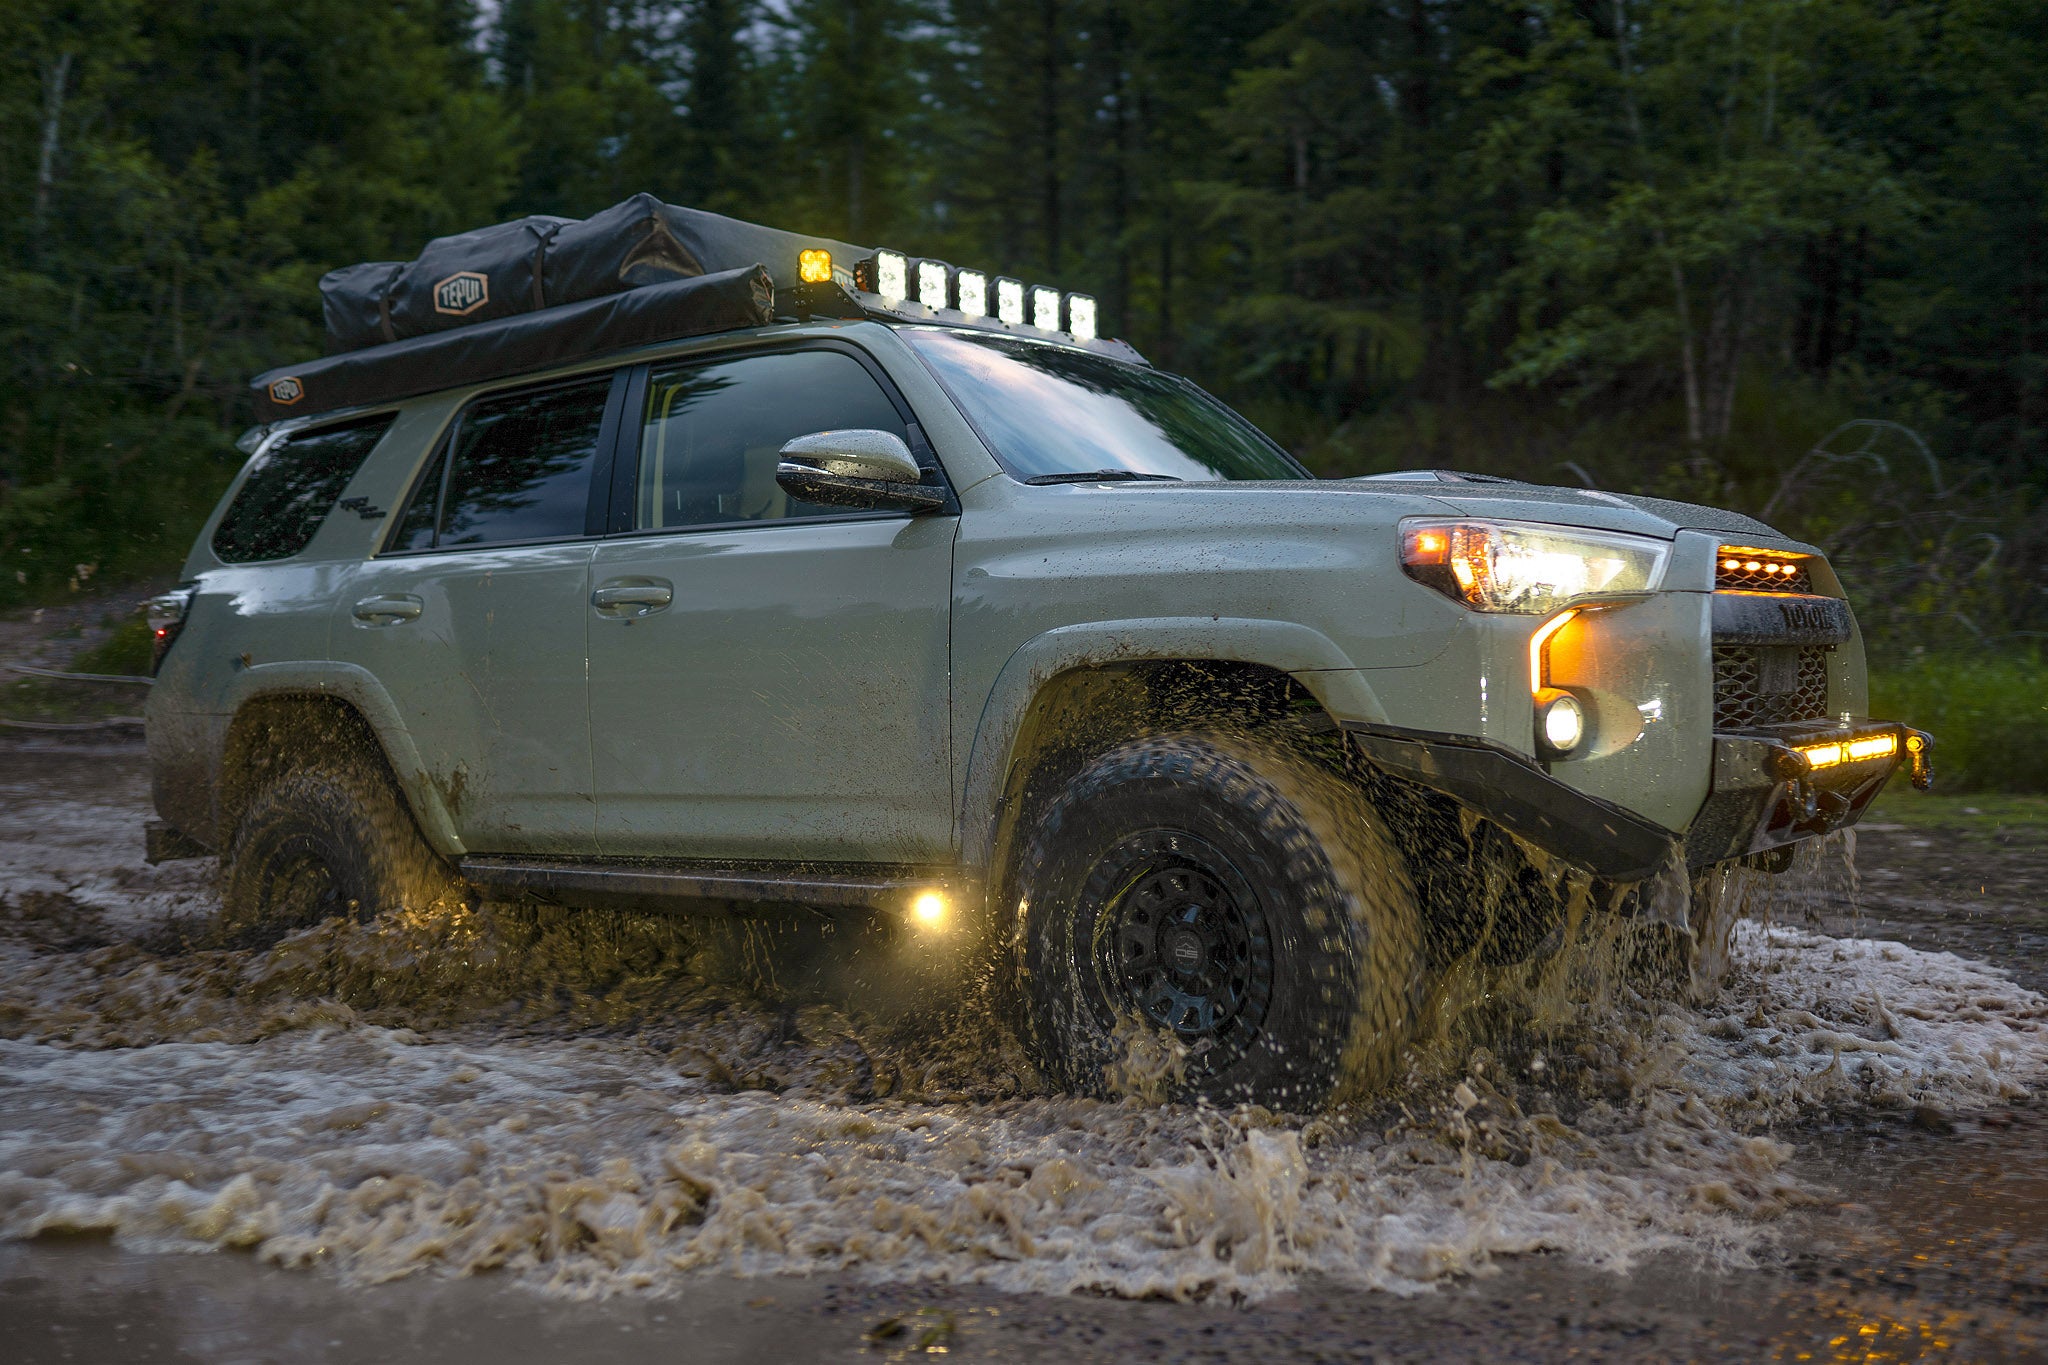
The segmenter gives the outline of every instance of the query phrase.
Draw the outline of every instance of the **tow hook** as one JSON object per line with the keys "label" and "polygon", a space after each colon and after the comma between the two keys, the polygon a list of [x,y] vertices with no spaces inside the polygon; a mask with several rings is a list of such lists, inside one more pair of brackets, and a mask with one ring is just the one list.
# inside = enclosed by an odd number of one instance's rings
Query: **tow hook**
{"label": "tow hook", "polygon": [[1933,790],[1934,776],[1931,759],[1933,737],[1928,733],[1908,728],[1904,743],[1910,763],[1910,778],[1912,787],[1923,792]]}

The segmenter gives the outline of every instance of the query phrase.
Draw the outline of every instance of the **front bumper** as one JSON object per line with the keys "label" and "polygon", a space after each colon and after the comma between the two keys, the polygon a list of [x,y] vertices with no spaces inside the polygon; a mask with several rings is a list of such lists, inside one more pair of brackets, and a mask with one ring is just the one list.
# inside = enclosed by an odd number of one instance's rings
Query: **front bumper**
{"label": "front bumper", "polygon": [[[1771,726],[1714,735],[1712,784],[1707,798],[1683,835],[1558,780],[1530,757],[1488,740],[1355,723],[1343,727],[1362,756],[1387,775],[1444,795],[1565,862],[1617,883],[1645,880],[1680,856],[1692,868],[1772,851],[1853,825],[1902,762],[1911,762],[1915,786],[1931,785],[1930,737],[1896,722],[1863,721],[1846,724],[1816,722]],[[1828,744],[1851,744],[1886,737],[1894,741],[1888,754],[1816,766],[1803,751]]]}
{"label": "front bumper", "polygon": [[[1913,785],[1924,790],[1932,786],[1931,737],[1901,724],[1866,720],[1841,722],[1796,722],[1715,734],[1713,787],[1686,835],[1687,860],[1694,867],[1764,853],[1853,825],[1901,764],[1910,764]],[[1828,760],[1817,767],[1809,754]],[[1859,749],[1879,751],[1855,758]]]}

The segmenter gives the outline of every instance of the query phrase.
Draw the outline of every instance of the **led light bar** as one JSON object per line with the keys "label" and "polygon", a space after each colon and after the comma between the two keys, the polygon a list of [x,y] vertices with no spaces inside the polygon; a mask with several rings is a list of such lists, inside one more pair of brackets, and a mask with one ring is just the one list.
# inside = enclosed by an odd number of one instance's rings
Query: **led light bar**
{"label": "led light bar", "polygon": [[1026,288],[1022,281],[1011,277],[999,277],[996,281],[996,315],[1002,323],[1012,326],[1024,325],[1026,316]]}
{"label": "led light bar", "polygon": [[1035,286],[1030,290],[1031,304],[1031,322],[1034,327],[1049,331],[1060,331],[1061,296],[1059,290],[1044,286]]}
{"label": "led light bar", "polygon": [[1817,769],[1874,759],[1891,757],[1899,751],[1899,737],[1895,734],[1883,734],[1858,740],[1799,746],[1797,750],[1806,760],[1810,768]]}
{"label": "led light bar", "polygon": [[968,319],[977,319],[988,315],[988,278],[984,272],[962,268],[956,272],[957,309]]}
{"label": "led light bar", "polygon": [[1091,296],[1076,293],[1067,295],[1065,304],[1066,320],[1066,329],[1077,342],[1087,343],[1096,340],[1098,335],[1096,300]]}
{"label": "led light bar", "polygon": [[799,276],[806,284],[842,280],[852,289],[879,295],[885,308],[893,308],[910,299],[931,310],[956,309],[967,321],[993,318],[1010,327],[1029,325],[1048,332],[1065,332],[1081,344],[1101,340],[1099,307],[1093,295],[1064,292],[1046,285],[1031,286],[1012,276],[991,277],[982,270],[953,267],[935,258],[913,258],[892,249],[879,249],[848,271],[836,266],[827,250],[807,249],[800,254]]}
{"label": "led light bar", "polygon": [[928,308],[943,309],[949,307],[949,267],[943,262],[927,258],[918,261],[915,269],[917,301]]}
{"label": "led light bar", "polygon": [[909,260],[903,253],[889,250],[878,250],[875,255],[875,292],[891,305],[909,297]]}

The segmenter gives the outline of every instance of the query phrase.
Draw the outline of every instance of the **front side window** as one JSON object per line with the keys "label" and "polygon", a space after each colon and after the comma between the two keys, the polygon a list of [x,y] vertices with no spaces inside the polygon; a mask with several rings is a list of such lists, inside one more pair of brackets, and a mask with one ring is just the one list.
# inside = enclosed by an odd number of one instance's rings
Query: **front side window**
{"label": "front side window", "polygon": [[1182,379],[1085,352],[991,334],[908,327],[902,331],[1015,478],[1049,480],[1106,472],[1111,477],[1145,477],[1184,480],[1294,480],[1311,477],[1291,458],[1237,414]]}
{"label": "front side window", "polygon": [[287,558],[303,551],[361,464],[389,427],[392,414],[293,435],[275,443],[259,455],[213,535],[215,554],[225,563],[244,563]]}
{"label": "front side window", "polygon": [[593,464],[597,462],[612,377],[482,398],[464,410],[416,491],[397,528],[390,548],[395,551],[577,538],[587,533]]}
{"label": "front side window", "polygon": [[840,351],[815,349],[749,355],[715,362],[658,368],[650,375],[643,422],[634,525],[639,530],[766,521],[821,515],[844,515],[845,510],[790,497],[775,481],[781,447],[795,437],[833,429],[880,429],[907,439],[907,426],[887,394],[859,361]]}

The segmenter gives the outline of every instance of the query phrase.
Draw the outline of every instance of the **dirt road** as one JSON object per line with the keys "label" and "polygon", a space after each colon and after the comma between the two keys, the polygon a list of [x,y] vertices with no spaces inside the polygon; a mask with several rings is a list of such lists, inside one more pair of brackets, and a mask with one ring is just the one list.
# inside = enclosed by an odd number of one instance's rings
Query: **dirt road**
{"label": "dirt road", "polygon": [[[1465,1001],[1396,1102],[1318,1119],[1051,1098],[974,1005],[866,1011],[738,988],[759,943],[714,943],[671,921],[511,910],[323,928],[259,949],[209,940],[211,864],[141,865],[146,784],[139,751],[35,741],[0,748],[0,1334],[9,1360],[816,1360],[948,1355],[981,1359],[2034,1359],[2048,1348],[2048,1109],[2027,1096],[2048,1077],[2048,833],[2039,803],[1889,802],[1855,851],[1768,888],[1775,925],[1745,928],[1727,991],[1699,1009],[1639,1000],[1595,972],[1554,966]],[[901,982],[945,965],[885,963],[890,945],[847,942]]]}

